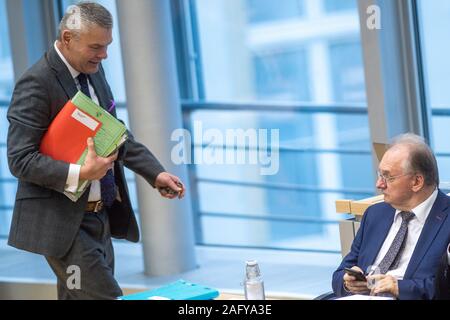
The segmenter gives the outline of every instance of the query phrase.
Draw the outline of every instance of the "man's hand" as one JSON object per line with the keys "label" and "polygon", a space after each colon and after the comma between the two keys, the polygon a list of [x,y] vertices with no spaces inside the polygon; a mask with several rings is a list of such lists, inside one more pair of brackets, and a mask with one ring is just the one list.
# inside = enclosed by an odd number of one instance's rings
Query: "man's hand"
{"label": "man's hand", "polygon": [[80,180],[98,180],[104,177],[107,171],[113,167],[113,163],[117,158],[118,152],[106,158],[101,157],[96,154],[94,142],[93,138],[88,138],[87,141],[88,151],[84,163],[81,167],[80,172]]}
{"label": "man's hand", "polygon": [[161,172],[157,177],[155,182],[155,186],[163,197],[170,199],[173,199],[178,196],[179,199],[183,198],[185,194],[185,190],[184,186],[178,177],[166,172]]}
{"label": "man's hand", "polygon": [[390,275],[381,274],[377,274],[377,275],[368,276],[372,279],[375,279],[375,283],[376,283],[375,287],[371,290],[370,294],[372,295],[376,295],[382,293],[389,293],[393,295],[396,299],[399,295],[398,280],[394,277]]}
{"label": "man's hand", "polygon": [[[344,283],[344,288],[345,288],[349,291],[354,294],[358,294],[369,293],[369,290],[367,286],[367,281],[359,281],[353,276],[349,275],[345,272],[343,277]],[[354,266],[350,269],[353,269],[358,271],[363,272],[358,266]]]}

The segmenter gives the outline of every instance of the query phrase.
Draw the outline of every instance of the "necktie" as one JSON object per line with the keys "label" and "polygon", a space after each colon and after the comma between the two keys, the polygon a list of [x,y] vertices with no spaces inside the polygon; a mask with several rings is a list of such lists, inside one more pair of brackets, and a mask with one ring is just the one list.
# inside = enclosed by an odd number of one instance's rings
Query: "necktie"
{"label": "necktie", "polygon": [[[113,172],[111,168],[101,180],[100,178],[101,192],[101,197],[105,207],[111,207],[116,197],[116,187]],[[80,84],[81,90],[86,96],[91,97],[90,93],[86,74],[81,73],[77,78]]]}
{"label": "necktie", "polygon": [[400,228],[397,233],[388,251],[379,265],[381,275],[384,274],[390,270],[395,268],[399,262],[402,252],[406,243],[405,239],[407,234],[409,221],[415,216],[413,212],[401,212],[400,214],[402,218],[402,222]]}

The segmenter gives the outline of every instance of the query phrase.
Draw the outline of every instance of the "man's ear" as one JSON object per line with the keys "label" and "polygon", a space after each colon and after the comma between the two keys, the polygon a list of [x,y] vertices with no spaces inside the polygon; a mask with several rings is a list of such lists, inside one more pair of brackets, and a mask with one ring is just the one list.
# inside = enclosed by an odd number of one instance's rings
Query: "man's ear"
{"label": "man's ear", "polygon": [[69,30],[65,30],[62,32],[61,39],[62,43],[67,46],[73,38],[73,35],[71,31]]}
{"label": "man's ear", "polygon": [[414,179],[413,182],[412,190],[415,192],[417,192],[421,190],[425,184],[425,177],[421,174],[415,174],[413,178]]}

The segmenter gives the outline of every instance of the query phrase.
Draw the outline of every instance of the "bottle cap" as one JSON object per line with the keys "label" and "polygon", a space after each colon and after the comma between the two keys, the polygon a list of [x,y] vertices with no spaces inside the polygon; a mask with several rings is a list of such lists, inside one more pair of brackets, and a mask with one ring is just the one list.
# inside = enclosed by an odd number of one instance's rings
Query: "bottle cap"
{"label": "bottle cap", "polygon": [[247,260],[246,263],[247,266],[253,266],[258,264],[257,260]]}
{"label": "bottle cap", "polygon": [[246,263],[246,275],[247,279],[252,279],[260,276],[260,271],[258,263],[256,260],[247,260]]}

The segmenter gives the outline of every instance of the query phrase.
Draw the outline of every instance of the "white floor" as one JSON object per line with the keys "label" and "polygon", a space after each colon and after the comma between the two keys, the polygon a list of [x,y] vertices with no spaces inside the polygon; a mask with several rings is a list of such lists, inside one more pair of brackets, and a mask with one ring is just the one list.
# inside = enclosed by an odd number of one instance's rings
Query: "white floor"
{"label": "white floor", "polygon": [[[116,277],[123,288],[149,289],[163,285],[176,280],[181,279],[215,288],[222,292],[243,293],[242,281],[244,277],[246,260],[254,259],[258,260],[265,283],[266,295],[297,298],[312,298],[331,290],[331,274],[341,261],[341,256],[337,254],[327,254],[246,249],[235,249],[200,246],[196,248],[196,255],[198,268],[184,273],[168,276],[152,277],[144,275],[144,270],[141,245],[122,242],[114,243],[116,262]],[[43,257],[9,247],[4,240],[0,240],[0,281],[7,281],[49,283],[55,283],[55,278]]]}

